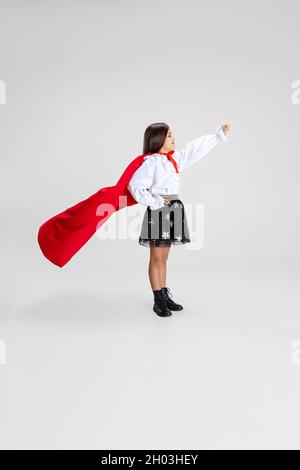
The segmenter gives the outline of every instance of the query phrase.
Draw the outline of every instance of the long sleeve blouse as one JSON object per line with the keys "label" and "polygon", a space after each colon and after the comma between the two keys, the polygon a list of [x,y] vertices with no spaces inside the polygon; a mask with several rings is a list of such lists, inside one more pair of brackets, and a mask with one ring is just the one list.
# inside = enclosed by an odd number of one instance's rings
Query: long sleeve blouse
{"label": "long sleeve blouse", "polygon": [[175,150],[172,156],[177,163],[179,169],[179,173],[177,173],[174,166],[167,156],[157,153],[145,156],[142,164],[135,172],[129,182],[127,187],[136,201],[141,204],[148,206],[153,210],[158,209],[164,206],[164,200],[161,194],[165,195],[172,194],[179,194],[180,190],[180,174],[187,168],[201,159],[220,142],[225,141],[227,138],[220,126],[215,133],[201,136],[188,143],[182,150],[178,151]]}

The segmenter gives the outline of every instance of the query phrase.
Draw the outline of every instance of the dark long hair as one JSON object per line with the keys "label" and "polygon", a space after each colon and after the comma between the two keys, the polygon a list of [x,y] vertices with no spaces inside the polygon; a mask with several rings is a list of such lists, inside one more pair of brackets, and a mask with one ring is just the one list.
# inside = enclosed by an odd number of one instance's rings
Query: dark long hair
{"label": "dark long hair", "polygon": [[167,135],[169,127],[166,123],[153,123],[147,127],[144,133],[143,154],[152,153],[158,153],[163,145]]}

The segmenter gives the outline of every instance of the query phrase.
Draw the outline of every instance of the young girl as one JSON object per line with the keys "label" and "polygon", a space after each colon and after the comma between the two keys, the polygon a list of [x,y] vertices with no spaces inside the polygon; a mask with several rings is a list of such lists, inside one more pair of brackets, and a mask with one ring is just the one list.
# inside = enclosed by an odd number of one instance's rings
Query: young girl
{"label": "young girl", "polygon": [[230,127],[228,123],[221,125],[214,134],[205,135],[192,140],[182,151],[175,151],[175,140],[172,131],[166,123],[155,123],[148,126],[145,131],[143,148],[144,160],[140,167],[134,173],[127,186],[134,199],[147,207],[143,219],[139,240],[139,244],[150,248],[150,258],[148,272],[151,286],[154,296],[154,302],[153,309],[157,315],[165,317],[172,315],[171,310],[182,310],[183,306],[174,302],[171,298],[170,290],[166,285],[166,263],[171,245],[181,245],[185,243],[190,243],[190,235],[184,206],[179,197],[181,172],[203,157],[221,141],[226,141],[226,136]]}

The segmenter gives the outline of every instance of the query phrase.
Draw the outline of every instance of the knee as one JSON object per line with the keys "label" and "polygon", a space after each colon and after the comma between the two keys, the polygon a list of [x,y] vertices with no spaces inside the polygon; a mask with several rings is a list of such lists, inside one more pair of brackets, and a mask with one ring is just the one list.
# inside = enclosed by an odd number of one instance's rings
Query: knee
{"label": "knee", "polygon": [[150,263],[156,266],[160,266],[165,264],[166,262],[166,257],[162,256],[154,256],[150,258]]}

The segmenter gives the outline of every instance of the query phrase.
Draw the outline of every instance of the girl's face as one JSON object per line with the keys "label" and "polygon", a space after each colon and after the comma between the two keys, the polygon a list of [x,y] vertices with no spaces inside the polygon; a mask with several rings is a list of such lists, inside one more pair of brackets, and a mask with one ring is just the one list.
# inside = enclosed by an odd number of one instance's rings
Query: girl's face
{"label": "girl's face", "polygon": [[175,138],[171,129],[169,127],[167,135],[165,139],[164,144],[161,150],[160,151],[164,153],[166,153],[170,151],[171,150],[175,150]]}

